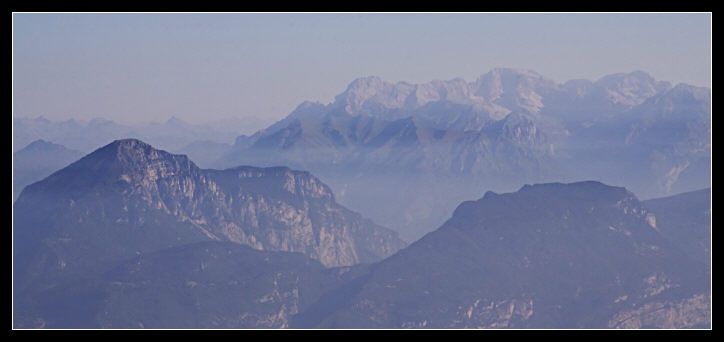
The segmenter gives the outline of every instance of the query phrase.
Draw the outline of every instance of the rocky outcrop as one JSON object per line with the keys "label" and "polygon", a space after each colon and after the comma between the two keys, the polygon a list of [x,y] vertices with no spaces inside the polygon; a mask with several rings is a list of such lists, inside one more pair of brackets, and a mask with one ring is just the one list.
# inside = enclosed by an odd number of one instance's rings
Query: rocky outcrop
{"label": "rocky outcrop", "polygon": [[609,323],[609,328],[626,329],[656,328],[665,329],[707,329],[711,328],[711,300],[709,296],[705,294],[696,295],[679,301],[657,302],[647,303],[638,308],[617,313]]}

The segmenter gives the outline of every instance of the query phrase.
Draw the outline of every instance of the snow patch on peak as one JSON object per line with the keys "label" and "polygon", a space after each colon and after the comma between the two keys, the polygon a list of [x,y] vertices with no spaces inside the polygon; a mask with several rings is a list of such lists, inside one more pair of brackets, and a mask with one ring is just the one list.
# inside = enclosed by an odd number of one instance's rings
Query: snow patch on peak
{"label": "snow patch on peak", "polygon": [[618,73],[605,76],[594,83],[605,96],[611,100],[614,104],[626,106],[634,106],[639,104],[648,98],[655,95],[669,90],[671,86],[670,82],[657,81],[650,75],[642,71],[636,71],[629,73]]}

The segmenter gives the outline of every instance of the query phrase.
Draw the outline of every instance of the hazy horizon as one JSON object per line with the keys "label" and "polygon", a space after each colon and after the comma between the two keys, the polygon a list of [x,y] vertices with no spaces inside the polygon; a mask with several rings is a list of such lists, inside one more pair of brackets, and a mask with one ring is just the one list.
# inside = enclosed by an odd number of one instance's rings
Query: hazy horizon
{"label": "hazy horizon", "polygon": [[661,80],[711,87],[710,14],[256,14],[13,14],[14,114],[19,117],[44,117],[56,121],[71,119],[84,120],[100,117],[127,124],[166,120],[173,116],[192,123],[202,123],[231,118],[258,118],[269,121],[281,119],[304,101],[331,102],[355,77],[378,76],[387,81],[421,83],[437,79],[446,80],[459,77],[469,81],[496,67],[531,69],[560,83],[572,79],[595,80],[607,74],[642,70]]}
{"label": "hazy horizon", "polygon": [[691,14],[51,14],[13,14],[12,196],[13,329],[711,329],[711,133],[711,13]]}

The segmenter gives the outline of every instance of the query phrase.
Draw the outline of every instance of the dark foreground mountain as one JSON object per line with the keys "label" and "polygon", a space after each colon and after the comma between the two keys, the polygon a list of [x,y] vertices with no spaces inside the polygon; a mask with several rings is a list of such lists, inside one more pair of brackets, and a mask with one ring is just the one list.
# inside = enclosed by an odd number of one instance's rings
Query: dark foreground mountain
{"label": "dark foreground mountain", "polygon": [[515,193],[499,194],[489,192],[481,199],[461,204],[446,224],[389,258],[372,266],[369,272],[347,285],[344,301],[333,295],[324,298],[295,319],[296,326],[391,328],[558,328],[653,327],[657,328],[708,327],[710,323],[709,280],[706,266],[689,258],[663,237],[657,227],[657,220],[634,195],[623,188],[611,187],[595,182],[525,186]]}
{"label": "dark foreground mountain", "polygon": [[711,264],[711,189],[704,189],[666,197],[644,201],[645,206],[655,214],[657,219],[657,228],[666,238],[694,259],[707,264]]}
{"label": "dark foreground mountain", "polygon": [[166,248],[204,241],[229,241],[261,250],[299,252],[328,266],[338,266],[377,261],[406,245],[394,233],[337,204],[329,188],[307,172],[294,171],[284,167],[268,168],[242,167],[225,170],[205,170],[197,168],[186,156],[169,154],[137,140],[128,139],[114,142],[92,153],[41,181],[26,187],[14,205],[14,277],[16,298],[34,298],[58,286],[97,275],[127,259]]}
{"label": "dark foreground mountain", "polygon": [[13,154],[13,187],[14,201],[19,196],[24,187],[42,179],[62,168],[79,159],[84,155],[81,152],[69,149],[61,145],[56,144],[43,140],[36,140]]}
{"label": "dark foreground mountain", "polygon": [[[331,327],[336,328],[604,328],[701,328],[710,326],[710,280],[706,265],[691,258],[663,236],[659,230],[666,220],[658,219],[629,191],[595,182],[559,183],[526,186],[513,194],[486,193],[482,199],[461,204],[447,223],[418,241],[377,263],[325,269],[319,262],[297,253],[256,250],[234,242],[210,241],[193,224],[175,225],[173,231],[176,241],[164,238],[165,231],[146,235],[143,231],[159,231],[165,215],[143,216],[148,224],[141,227],[116,226],[125,236],[99,224],[97,235],[81,222],[57,238],[40,238],[38,255],[27,267],[34,285],[16,286],[15,325],[27,327],[235,328]],[[124,260],[110,262],[122,245],[134,247]],[[105,260],[109,262],[93,271],[79,272]],[[62,248],[64,244],[73,244],[77,252]],[[109,252],[96,249],[100,240]],[[85,257],[83,264],[76,259],[81,252]],[[155,246],[142,246],[136,241],[144,241]],[[64,272],[73,272],[73,277],[63,278]]]}
{"label": "dark foreground mountain", "polygon": [[317,300],[326,291],[339,285],[350,275],[349,268],[326,269],[318,262],[298,253],[258,251],[232,242],[199,242],[145,254],[122,263],[108,271],[81,281],[72,282],[45,292],[34,301],[38,311],[43,313],[26,320],[29,326],[52,328],[287,328],[291,318]]}

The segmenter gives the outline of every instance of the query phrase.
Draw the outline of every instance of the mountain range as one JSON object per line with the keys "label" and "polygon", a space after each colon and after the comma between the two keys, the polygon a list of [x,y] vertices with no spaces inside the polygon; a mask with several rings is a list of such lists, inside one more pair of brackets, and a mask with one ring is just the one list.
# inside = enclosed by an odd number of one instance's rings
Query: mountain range
{"label": "mountain range", "polygon": [[[574,80],[559,84],[533,71],[513,69],[494,69],[472,82],[456,79],[419,84],[386,82],[376,76],[356,79],[329,104],[304,102],[282,120],[252,135],[238,137],[233,148],[212,165],[219,167],[247,164],[266,166],[283,165],[311,171],[331,185],[342,202],[397,230],[408,240],[414,240],[443,223],[458,203],[486,190],[510,191],[525,183],[595,179],[626,187],[647,199],[707,187],[710,173],[711,93],[709,89],[660,81],[641,71],[608,75],[596,81]],[[434,198],[433,202],[420,203],[419,198]]]}
{"label": "mountain range", "polygon": [[[309,174],[284,168],[239,167],[225,170],[200,170],[187,157],[160,151],[140,141],[128,139],[109,144],[44,179],[25,188],[14,207],[14,323],[16,327],[73,328],[453,328],[647,328],[700,328],[710,326],[710,270],[700,258],[702,246],[670,239],[689,234],[694,223],[698,233],[688,240],[703,239],[706,191],[643,202],[626,189],[591,181],[526,185],[514,193],[487,192],[480,200],[462,202],[445,224],[407,247],[391,232],[338,205],[328,187]],[[683,202],[687,204],[668,216],[654,214]]]}
{"label": "mountain range", "polygon": [[255,133],[238,135],[231,122],[195,126],[174,118],[165,123],[127,126],[101,119],[85,123],[14,118],[14,147],[28,145],[14,153],[13,254],[13,326],[19,328],[711,328],[711,89],[659,81],[641,71],[609,75],[595,81],[577,80],[558,83],[529,70],[495,69],[470,82],[460,79],[419,84],[386,82],[375,76],[355,80],[329,104],[304,102],[283,119]]}
{"label": "mountain range", "polygon": [[253,134],[245,135],[265,123],[259,120],[231,119],[193,125],[174,117],[163,123],[124,125],[103,119],[95,119],[85,123],[75,121],[53,122],[43,118],[14,118],[15,149],[41,138],[86,153],[115,139],[140,138],[166,150],[188,155],[201,167],[223,169],[239,165],[286,166],[311,172],[322,179],[334,190],[340,202],[399,232],[405,240],[415,240],[443,223],[458,203],[485,191],[511,191],[526,183],[587,180],[594,179],[628,188],[643,198],[654,198],[708,187],[711,167],[711,89],[656,80],[643,71],[612,74],[593,81],[579,79],[558,83],[531,70],[496,68],[470,82],[459,78],[416,84],[405,82],[390,83],[373,76],[356,79],[329,104],[304,102],[285,118]]}
{"label": "mountain range", "polygon": [[84,154],[78,151],[69,149],[61,145],[56,144],[43,140],[36,140],[13,154],[13,200],[17,198],[24,187],[42,179],[54,172],[81,158]]}
{"label": "mountain range", "polygon": [[267,121],[254,118],[239,118],[214,121],[203,124],[192,124],[173,116],[164,122],[155,122],[135,124],[121,124],[108,119],[98,118],[83,122],[72,119],[64,121],[52,121],[42,117],[33,118],[25,117],[13,117],[14,149],[19,149],[35,140],[47,140],[74,150],[88,153],[114,140],[126,138],[136,138],[141,139],[161,148],[173,151],[181,151],[191,144],[203,141],[209,141],[221,144],[230,144],[234,142],[236,136],[243,132],[254,131],[265,125]]}

